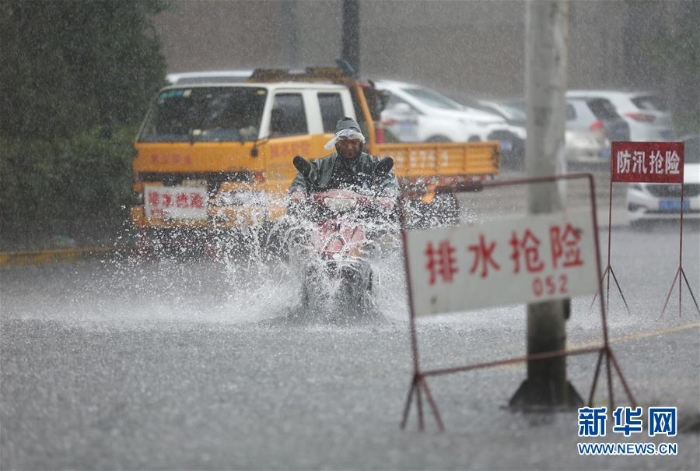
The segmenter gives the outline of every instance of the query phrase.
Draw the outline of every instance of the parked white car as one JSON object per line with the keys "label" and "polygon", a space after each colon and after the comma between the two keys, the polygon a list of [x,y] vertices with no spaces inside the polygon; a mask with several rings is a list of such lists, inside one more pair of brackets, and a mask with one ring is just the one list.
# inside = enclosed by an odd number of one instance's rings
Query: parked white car
{"label": "parked white car", "polygon": [[209,82],[214,83],[239,83],[244,82],[253,75],[254,70],[222,70],[220,71],[205,71],[189,72],[173,73],[166,75],[166,79],[169,84],[174,85],[205,83]]}
{"label": "parked white car", "polygon": [[[604,162],[603,157],[610,148],[610,141],[597,130],[583,129],[571,129],[567,128],[565,131],[565,158],[569,167],[571,168],[577,165],[588,165],[592,163],[597,164]],[[609,167],[609,156],[607,160]]]}
{"label": "parked white car", "polygon": [[588,165],[610,167],[611,141],[630,141],[629,125],[617,112],[613,104],[606,98],[568,98],[566,100],[566,157],[570,167],[576,165]]}
{"label": "parked white car", "polygon": [[502,149],[502,167],[507,169],[520,170],[524,169],[524,163],[526,139],[527,134],[526,127],[527,121],[525,113],[521,109],[497,102],[463,96],[454,98],[466,108],[488,112],[500,116],[505,121],[497,125],[493,125],[491,133],[487,136],[487,140],[492,141],[500,141]]}
{"label": "parked white car", "polygon": [[492,113],[466,108],[453,100],[429,88],[397,81],[380,80],[375,82],[376,88],[388,94],[388,101],[382,113],[382,122],[387,129],[402,142],[450,142],[487,141],[490,133],[500,127],[505,127],[506,123],[504,119]]}
{"label": "parked white car", "polygon": [[657,93],[645,91],[621,91],[599,90],[569,90],[566,94],[567,98],[604,98],[611,102],[620,116],[626,120],[630,128],[630,141],[669,141],[675,139],[676,135],[672,117],[663,98]]}
{"label": "parked white car", "polygon": [[[681,184],[665,184],[635,183],[628,186],[626,197],[628,219],[633,226],[649,222],[679,218],[681,205]],[[684,159],[683,218],[700,221],[700,134],[692,134],[679,139],[685,143]]]}

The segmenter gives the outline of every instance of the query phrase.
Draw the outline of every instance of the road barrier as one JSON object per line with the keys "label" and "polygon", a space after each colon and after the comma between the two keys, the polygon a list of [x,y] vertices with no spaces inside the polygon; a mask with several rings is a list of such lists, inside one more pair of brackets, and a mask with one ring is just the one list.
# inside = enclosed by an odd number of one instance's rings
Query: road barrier
{"label": "road barrier", "polygon": [[[612,276],[629,314],[630,312],[628,305],[611,264],[612,199],[614,182],[633,183],[638,182],[660,184],[680,184],[680,198],[678,202],[679,216],[679,262],[676,273],[663,306],[661,316],[665,313],[667,306],[676,283],[678,281],[678,305],[680,317],[682,308],[682,290],[684,281],[698,314],[700,314],[700,308],[693,292],[682,265],[683,255],[683,218],[685,210],[684,197],[684,142],[625,142],[617,141],[612,143],[610,175],[607,265],[602,277],[603,281],[607,280],[606,293],[606,304],[609,305],[610,277]],[[676,202],[670,199],[668,204]],[[591,305],[595,302],[595,297]]]}
{"label": "road barrier", "polygon": [[[427,381],[429,377],[522,362],[533,362],[591,353],[599,353],[588,401],[591,407],[604,359],[608,390],[608,403],[614,408],[612,370],[616,371],[629,400],[635,408],[636,402],[610,346],[604,300],[600,297],[602,345],[586,348],[538,351],[533,352],[528,348],[527,356],[470,365],[425,370],[421,368],[419,359],[416,316],[456,312],[504,304],[549,302],[568,299],[572,296],[597,293],[602,285],[594,182],[591,174],[566,174],[564,175],[482,182],[477,185],[442,187],[440,191],[453,192],[482,191],[490,187],[554,183],[564,180],[587,179],[590,201],[590,216],[563,211],[528,215],[528,219],[514,219],[478,225],[416,230],[406,230],[407,216],[401,204],[402,236],[410,314],[410,330],[414,371],[400,426],[405,429],[414,398],[416,403],[419,429],[424,430],[423,393],[426,398],[439,429],[444,431],[444,425]],[[511,256],[503,255],[503,247]]]}

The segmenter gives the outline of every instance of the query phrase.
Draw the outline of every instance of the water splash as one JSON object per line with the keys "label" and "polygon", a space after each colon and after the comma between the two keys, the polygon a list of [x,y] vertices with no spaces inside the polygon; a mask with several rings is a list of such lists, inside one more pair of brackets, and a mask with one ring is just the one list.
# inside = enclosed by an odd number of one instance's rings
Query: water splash
{"label": "water splash", "polygon": [[[194,228],[176,229],[156,236],[145,234],[148,249],[111,262],[101,283],[86,288],[86,300],[91,294],[98,294],[109,304],[117,305],[122,319],[170,321],[271,325],[268,321],[285,319],[300,313],[303,277],[306,265],[320,259],[307,235],[315,230],[316,224],[307,220],[284,215],[271,223],[246,225],[240,220],[237,229],[219,228],[212,230]],[[409,314],[403,256],[398,224],[368,220],[363,222],[366,231],[376,235],[366,247],[364,255],[369,260],[373,275],[373,299],[376,311],[391,323],[408,322]],[[424,227],[444,225],[439,213],[424,213],[420,215]],[[338,290],[337,284],[328,283],[320,287],[331,300]],[[462,221],[473,219],[473,212],[463,208]],[[254,202],[260,206],[287,202],[266,200]],[[109,316],[107,309],[92,312],[94,316]],[[331,310],[335,307],[328,303],[322,309]]]}

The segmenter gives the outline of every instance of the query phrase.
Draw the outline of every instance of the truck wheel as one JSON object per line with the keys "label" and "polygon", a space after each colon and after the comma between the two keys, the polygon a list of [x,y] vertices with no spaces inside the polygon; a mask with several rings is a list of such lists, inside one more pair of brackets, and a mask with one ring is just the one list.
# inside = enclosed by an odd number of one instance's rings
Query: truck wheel
{"label": "truck wheel", "polygon": [[502,142],[506,141],[510,143],[510,147],[507,151],[502,149],[501,168],[516,171],[522,171],[524,166],[525,148],[524,141],[511,132],[510,131],[498,130],[500,131],[495,131],[488,135],[489,140]]}

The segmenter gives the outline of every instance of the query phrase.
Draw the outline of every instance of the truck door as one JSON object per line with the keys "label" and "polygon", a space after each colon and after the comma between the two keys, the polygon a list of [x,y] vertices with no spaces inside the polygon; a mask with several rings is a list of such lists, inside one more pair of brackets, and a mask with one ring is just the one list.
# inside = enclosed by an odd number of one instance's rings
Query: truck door
{"label": "truck door", "polygon": [[268,192],[279,197],[285,194],[296,172],[292,164],[293,157],[297,155],[308,157],[315,152],[319,152],[318,143],[314,144],[314,134],[320,134],[319,123],[317,105],[314,107],[303,90],[285,90],[276,90],[272,98],[268,126],[269,143],[267,147],[266,163],[268,186]]}
{"label": "truck door", "polygon": [[338,92],[320,92],[317,94],[323,128],[323,132],[327,134],[334,134],[337,122],[342,118],[348,116],[343,105],[343,100],[341,94]]}

